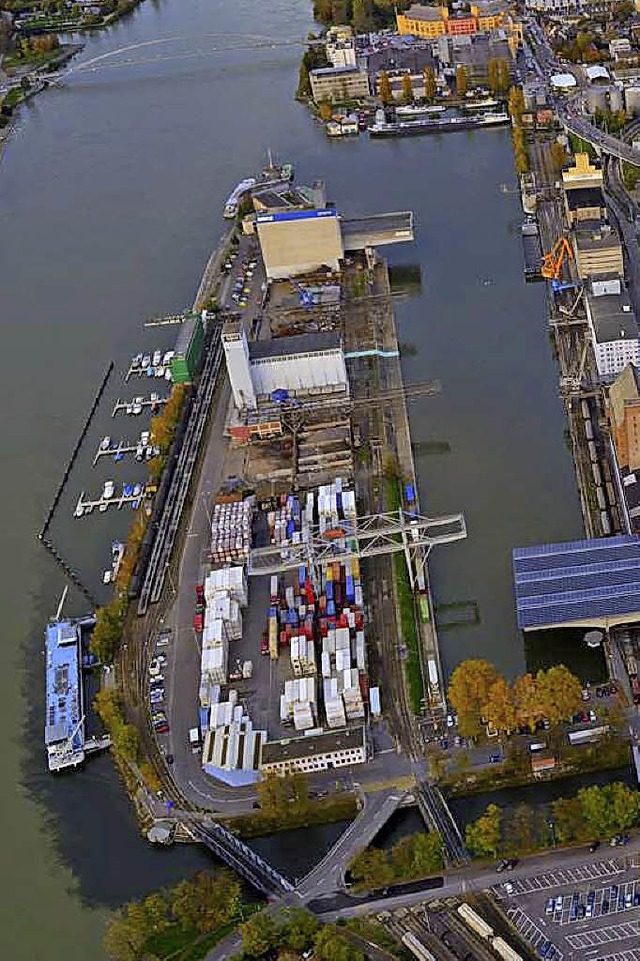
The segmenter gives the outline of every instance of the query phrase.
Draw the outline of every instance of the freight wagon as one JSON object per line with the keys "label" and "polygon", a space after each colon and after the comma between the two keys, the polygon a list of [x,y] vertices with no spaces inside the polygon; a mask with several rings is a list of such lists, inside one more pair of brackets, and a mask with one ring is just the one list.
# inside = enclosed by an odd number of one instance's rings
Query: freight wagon
{"label": "freight wagon", "polygon": [[406,932],[402,937],[402,942],[419,961],[436,961],[434,955],[410,932]]}
{"label": "freight wagon", "polygon": [[466,903],[462,903],[457,909],[457,911],[467,925],[470,928],[483,939],[488,941],[494,934],[494,929]]}
{"label": "freight wagon", "polygon": [[523,961],[522,956],[511,947],[511,946],[499,936],[494,938],[491,943],[494,950],[505,961]]}

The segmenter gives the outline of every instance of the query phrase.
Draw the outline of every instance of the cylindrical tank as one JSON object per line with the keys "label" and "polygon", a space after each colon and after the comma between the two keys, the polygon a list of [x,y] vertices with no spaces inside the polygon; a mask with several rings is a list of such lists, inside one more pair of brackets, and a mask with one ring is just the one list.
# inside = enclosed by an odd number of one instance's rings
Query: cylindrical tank
{"label": "cylindrical tank", "polygon": [[597,109],[606,110],[607,106],[607,88],[600,86],[594,85],[587,88],[584,92],[588,112],[594,114]]}
{"label": "cylindrical tank", "polygon": [[640,86],[630,86],[625,89],[625,95],[626,111],[631,117],[640,113]]}
{"label": "cylindrical tank", "polygon": [[609,89],[609,107],[612,112],[620,111],[624,109],[622,89],[617,85],[612,85]]}

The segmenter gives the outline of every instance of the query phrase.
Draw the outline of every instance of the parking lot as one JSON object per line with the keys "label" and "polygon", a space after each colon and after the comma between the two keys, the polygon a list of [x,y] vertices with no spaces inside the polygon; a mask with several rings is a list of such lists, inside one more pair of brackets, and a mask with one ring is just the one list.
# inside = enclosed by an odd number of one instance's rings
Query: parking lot
{"label": "parking lot", "polygon": [[640,961],[640,884],[637,860],[623,855],[615,856],[611,856],[578,866],[550,871],[531,878],[507,880],[493,887],[492,891],[500,900],[511,922],[538,954],[549,941],[554,947],[552,957],[559,961],[570,959],[577,961]]}

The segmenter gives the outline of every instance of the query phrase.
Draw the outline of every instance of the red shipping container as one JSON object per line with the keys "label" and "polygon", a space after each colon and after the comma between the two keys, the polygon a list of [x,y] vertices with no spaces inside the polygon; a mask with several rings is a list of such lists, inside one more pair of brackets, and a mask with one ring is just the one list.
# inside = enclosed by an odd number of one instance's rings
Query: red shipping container
{"label": "red shipping container", "polygon": [[287,644],[288,640],[286,631],[281,631],[279,637],[279,641],[280,647],[284,647]]}
{"label": "red shipping container", "polygon": [[318,605],[320,614],[324,614],[326,611],[326,605],[327,603],[325,594],[321,594],[318,599]]}
{"label": "red shipping container", "polygon": [[365,703],[368,703],[369,699],[369,684],[368,675],[365,673],[361,673],[359,676],[359,682],[362,698]]}

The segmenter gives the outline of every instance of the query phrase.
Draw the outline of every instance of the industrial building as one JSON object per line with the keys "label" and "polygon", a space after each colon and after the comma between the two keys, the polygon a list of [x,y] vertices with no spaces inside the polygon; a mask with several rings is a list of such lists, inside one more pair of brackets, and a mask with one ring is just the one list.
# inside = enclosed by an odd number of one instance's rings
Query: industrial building
{"label": "industrial building", "polygon": [[609,424],[614,467],[620,502],[625,517],[627,531],[640,533],[640,485],[638,481],[640,469],[640,380],[638,368],[630,363],[616,378],[609,388],[607,399],[607,413]]}
{"label": "industrial building", "polygon": [[261,748],[267,736],[265,731],[253,729],[252,722],[238,702],[238,692],[231,689],[226,701],[219,702],[211,706],[209,728],[203,726],[204,740],[202,754],[202,766],[205,773],[235,787],[253,784],[260,778],[259,769]]}
{"label": "industrial building", "polygon": [[356,67],[356,50],[352,27],[346,26],[334,26],[329,29],[326,34],[325,53],[328,60],[334,68],[343,67]]}
{"label": "industrial building", "polygon": [[278,390],[295,393],[330,387],[343,392],[349,388],[346,367],[339,333],[335,331],[297,336],[283,337],[248,343],[241,321],[228,321],[223,328],[222,339],[235,405],[238,410],[257,410],[259,397],[270,400],[273,393]]}
{"label": "industrial building", "polygon": [[599,376],[605,382],[613,380],[629,363],[638,364],[638,326],[624,281],[621,276],[609,277],[592,277],[586,287],[584,300]]}
{"label": "industrial building", "polygon": [[583,221],[592,221],[601,222],[607,219],[607,210],[602,189],[598,186],[591,187],[578,187],[563,191],[566,219],[570,225],[576,224]]}
{"label": "industrial building", "polygon": [[315,271],[323,267],[337,271],[344,254],[340,223],[336,209],[329,207],[323,208],[297,209],[281,212],[258,213],[256,217],[256,227],[267,278],[272,279],[286,278],[298,274]]}
{"label": "industrial building", "polygon": [[288,775],[294,773],[312,773],[364,763],[367,759],[367,746],[364,726],[348,730],[314,734],[310,733],[305,736],[262,743],[260,770],[264,774]]}
{"label": "industrial building", "polygon": [[200,368],[201,363],[204,334],[203,322],[200,316],[192,316],[186,318],[183,322],[176,342],[174,355],[171,361],[172,383],[177,384],[187,384],[192,383]]}
{"label": "industrial building", "polygon": [[606,629],[621,624],[634,623],[640,620],[640,538],[628,535],[514,549],[513,561],[518,627],[523,630],[544,629],[563,627],[600,627]]}
{"label": "industrial building", "polygon": [[618,234],[612,225],[603,221],[584,220],[579,222],[575,225],[573,234],[575,258],[579,277],[583,280],[604,275],[623,276],[624,268],[622,245]]}
{"label": "industrial building", "polygon": [[313,99],[317,102],[326,101],[336,101],[340,102],[365,99],[369,96],[369,86],[367,72],[356,66],[334,66],[312,69],[309,74]]}
{"label": "industrial building", "polygon": [[486,82],[488,78],[490,60],[506,60],[511,75],[514,71],[514,66],[512,52],[504,31],[494,31],[465,36],[446,36],[439,38],[437,45],[438,57],[440,64],[454,67],[460,65],[466,66],[469,79],[475,83]]}

